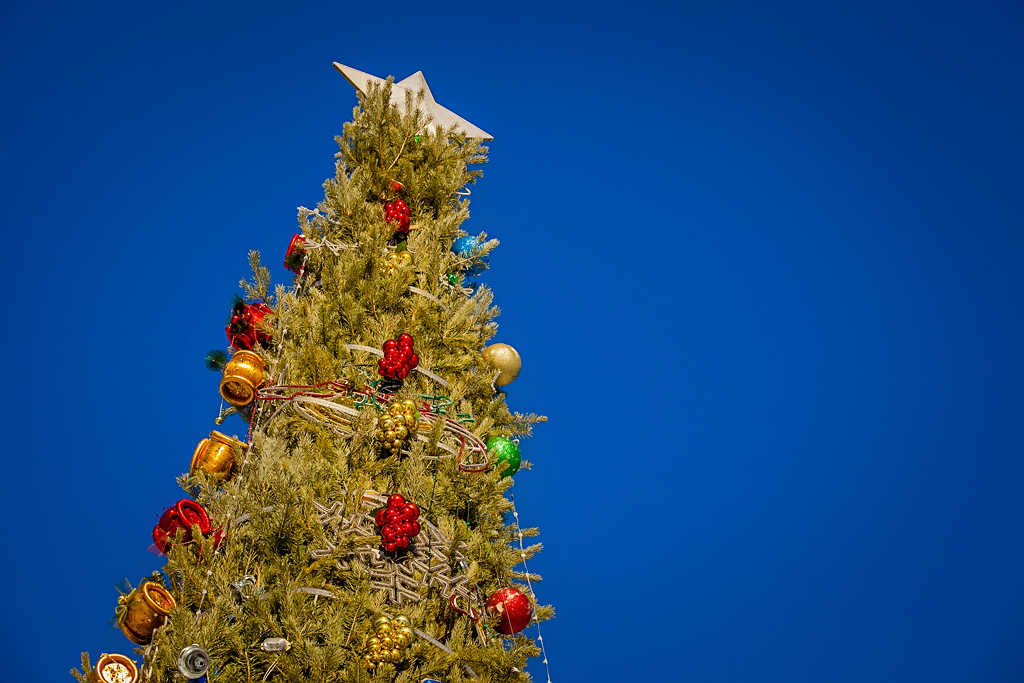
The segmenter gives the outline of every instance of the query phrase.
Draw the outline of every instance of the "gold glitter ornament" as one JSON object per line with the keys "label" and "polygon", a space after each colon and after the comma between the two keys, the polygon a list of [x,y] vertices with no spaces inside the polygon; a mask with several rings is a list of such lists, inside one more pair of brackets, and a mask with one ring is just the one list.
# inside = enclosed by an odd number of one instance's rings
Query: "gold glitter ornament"
{"label": "gold glitter ornament", "polygon": [[92,673],[89,677],[90,683],[136,683],[139,679],[139,671],[134,661],[124,655],[118,654],[104,654],[98,660]]}
{"label": "gold glitter ornament", "polygon": [[222,396],[227,402],[236,407],[245,407],[255,400],[256,391],[266,380],[266,365],[259,355],[251,351],[242,350],[236,352],[224,367],[219,389]]}
{"label": "gold glitter ornament", "polygon": [[499,343],[487,347],[483,350],[482,355],[485,361],[499,371],[494,383],[497,386],[505,386],[516,379],[521,370],[522,362],[518,352],[510,345]]}

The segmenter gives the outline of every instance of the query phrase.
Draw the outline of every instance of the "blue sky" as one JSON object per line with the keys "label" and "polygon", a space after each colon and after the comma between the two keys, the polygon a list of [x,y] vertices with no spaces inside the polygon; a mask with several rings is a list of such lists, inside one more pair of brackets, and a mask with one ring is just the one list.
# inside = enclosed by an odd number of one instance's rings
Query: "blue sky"
{"label": "blue sky", "polygon": [[1016,2],[926,2],[428,3],[33,3],[9,0],[0,9],[0,110],[7,333],[0,338],[9,380],[3,403],[7,489],[1,501],[8,561],[1,565],[0,635],[8,646],[7,680],[65,681],[80,652],[130,652],[130,643],[108,625],[121,577],[134,582],[160,565],[146,550],[157,513],[180,496],[175,481],[218,412],[217,378],[201,366],[206,351],[224,344],[223,324],[249,249],[260,249],[278,282],[289,281],[280,259],[296,226],[296,206],[316,204],[356,94],[330,63],[401,78],[422,69],[437,101],[494,135],[490,163],[473,193],[468,229],[501,239],[486,276],[502,309],[498,339],[520,350],[524,371],[508,391],[512,409],[550,415],[522,452],[536,467],[516,476],[515,495],[522,522],[540,526],[546,551],[529,565],[546,579],[535,588],[558,612],[543,628],[554,683],[594,680],[765,681],[1019,681],[1024,675],[1024,322],[1020,311],[1024,284],[1024,9]]}

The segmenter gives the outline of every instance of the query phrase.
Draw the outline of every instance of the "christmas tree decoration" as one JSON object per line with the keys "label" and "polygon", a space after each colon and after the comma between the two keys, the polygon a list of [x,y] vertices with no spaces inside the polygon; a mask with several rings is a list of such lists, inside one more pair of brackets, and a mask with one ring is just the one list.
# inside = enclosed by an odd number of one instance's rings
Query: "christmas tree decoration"
{"label": "christmas tree decoration", "polygon": [[[404,110],[407,92],[412,95],[414,103],[418,93],[423,92],[424,100],[417,105],[431,117],[433,124],[447,129],[453,126],[468,138],[487,140],[493,140],[492,136],[437,103],[430,90],[421,71],[391,85],[390,104],[400,110]],[[334,66],[356,90],[365,96],[376,86],[384,86],[384,80],[336,62]]]}
{"label": "christmas tree decoration", "polygon": [[245,575],[240,579],[230,584],[229,586],[232,596],[237,603],[241,603],[245,600],[254,597],[259,591],[256,577],[251,575]]}
{"label": "christmas tree decoration", "polygon": [[397,617],[393,620],[386,616],[382,616],[374,622],[376,637],[370,638],[368,642],[368,651],[364,658],[367,669],[372,672],[382,663],[399,663],[402,658],[402,651],[409,647],[416,638],[408,618],[404,616]]}
{"label": "christmas tree decoration", "polygon": [[227,436],[217,431],[211,431],[208,438],[199,442],[193,454],[189,470],[189,477],[194,476],[197,472],[202,471],[225,483],[230,481],[237,466],[234,447],[240,448],[243,452],[248,449],[248,445],[235,438]]}
{"label": "christmas tree decoration", "polygon": [[521,461],[521,454],[517,444],[508,438],[501,436],[496,436],[487,440],[486,445],[488,455],[493,455],[492,465],[496,465],[500,463],[506,465],[501,474],[502,479],[513,475],[520,469]]}
{"label": "christmas tree decoration", "polygon": [[413,350],[413,338],[407,334],[402,334],[396,339],[390,339],[384,342],[383,347],[384,356],[378,362],[378,369],[380,376],[392,379],[404,380],[408,373],[418,365],[418,357]]}
{"label": "christmas tree decoration", "polygon": [[264,652],[283,652],[288,651],[291,647],[291,642],[283,638],[277,637],[269,637],[262,641],[261,648]]}
{"label": "christmas tree decoration", "polygon": [[[206,394],[219,419],[239,414],[247,430],[234,437],[213,431],[197,445],[182,486],[196,495],[161,510],[152,535],[156,550],[167,555],[151,583],[124,589],[114,624],[139,645],[138,683],[258,681],[300,683],[325,677],[342,681],[483,681],[522,683],[528,660],[544,653],[539,624],[554,615],[551,607],[533,602],[538,579],[525,565],[541,545],[522,546],[539,531],[508,524],[513,489],[498,477],[520,476],[518,445],[544,417],[512,411],[512,400],[527,398],[495,390],[515,378],[517,354],[497,344],[497,293],[471,279],[499,244],[469,224],[469,186],[478,181],[486,154],[479,129],[438,107],[420,75],[400,84],[362,80],[359,105],[337,139],[340,152],[315,209],[298,208],[299,233],[290,242],[285,265],[298,276],[277,284],[254,250],[228,328],[233,353],[211,354],[208,363],[220,373],[220,395]],[[508,644],[492,630],[496,623],[519,629],[524,607],[529,628]],[[496,592],[488,609],[486,596],[513,581],[524,583],[523,594]],[[85,656],[79,683],[95,672]],[[207,330],[215,342],[220,328]]]}
{"label": "christmas tree decoration", "polygon": [[182,649],[177,658],[177,668],[186,679],[193,680],[198,679],[205,675],[209,667],[209,653],[198,644],[193,644]]}
{"label": "christmas tree decoration", "polygon": [[433,590],[447,602],[453,595],[468,602],[473,599],[467,577],[455,569],[469,566],[463,552],[467,545],[461,541],[454,548],[451,541],[435,526],[424,520],[421,526],[425,539],[409,546],[403,554],[392,556],[361,541],[352,556],[338,556],[336,547],[350,539],[372,539],[378,536],[374,513],[362,510],[387,499],[374,494],[361,501],[361,507],[346,516],[344,502],[336,501],[330,506],[314,501],[319,523],[323,526],[325,539],[324,547],[311,551],[313,559],[335,558],[335,567],[343,574],[351,569],[350,560],[356,559],[370,570],[370,588],[375,591],[382,591],[390,604],[398,606],[423,601],[425,592]]}
{"label": "christmas tree decoration", "polygon": [[500,618],[494,629],[505,635],[512,635],[520,632],[528,625],[532,616],[532,609],[529,599],[517,589],[506,587],[497,590],[486,600],[486,607],[488,614],[497,614]]}
{"label": "christmas tree decoration", "polygon": [[264,318],[273,312],[267,305],[259,301],[249,303],[239,300],[233,308],[229,323],[225,329],[229,343],[238,350],[251,350],[255,345],[270,341],[270,335],[260,327]]}
{"label": "christmas tree decoration", "polygon": [[518,352],[510,345],[499,343],[488,346],[483,350],[482,355],[484,360],[499,371],[494,381],[495,386],[504,386],[509,384],[517,378],[520,372],[522,363]]}
{"label": "christmas tree decoration", "polygon": [[405,250],[399,252],[389,254],[386,260],[386,273],[388,277],[393,277],[397,276],[399,272],[413,265],[413,258],[411,253]]}
{"label": "christmas tree decoration", "polygon": [[473,277],[479,276],[488,265],[489,261],[489,257],[485,255],[478,255],[477,253],[480,247],[480,243],[476,237],[468,236],[463,236],[454,241],[451,247],[451,251],[457,256],[462,259],[468,260],[472,259],[468,264],[465,269],[466,274]]}
{"label": "christmas tree decoration", "polygon": [[147,644],[151,639],[155,630],[163,625],[175,604],[175,600],[165,588],[156,582],[146,580],[128,594],[120,596],[117,611],[117,624],[127,638],[137,645]]}
{"label": "christmas tree decoration", "polygon": [[222,534],[219,530],[214,532],[207,512],[201,504],[189,499],[182,499],[172,506],[165,509],[152,533],[155,547],[166,556],[179,530],[184,530],[180,543],[186,545],[193,542],[192,526],[197,525],[201,534],[207,537],[213,535],[215,546],[219,543]]}
{"label": "christmas tree decoration", "polygon": [[103,653],[97,661],[92,674],[89,678],[90,683],[137,683],[139,679],[139,671],[135,662],[125,655]]}
{"label": "christmas tree decoration", "polygon": [[408,233],[410,224],[410,208],[400,199],[385,203],[384,208],[385,223],[397,223],[396,232],[404,234]]}
{"label": "christmas tree decoration", "polygon": [[387,498],[387,507],[379,509],[374,517],[376,524],[379,528],[382,541],[381,546],[389,553],[396,550],[409,547],[410,540],[420,533],[420,526],[418,521],[420,513],[419,507],[413,503],[409,503],[399,494],[393,494]]}
{"label": "christmas tree decoration", "polygon": [[389,455],[399,453],[405,443],[419,428],[419,413],[414,402],[407,399],[402,401],[397,400],[388,405],[386,414],[377,419],[377,438],[382,444],[382,448],[387,451]]}
{"label": "christmas tree decoration", "polygon": [[236,407],[244,407],[255,401],[256,391],[266,380],[266,365],[260,356],[252,351],[240,350],[234,354],[223,370],[219,389],[222,396],[227,402]]}
{"label": "christmas tree decoration", "polygon": [[292,271],[298,275],[301,275],[306,255],[306,239],[304,235],[300,234],[295,234],[291,239],[284,260],[284,267]]}

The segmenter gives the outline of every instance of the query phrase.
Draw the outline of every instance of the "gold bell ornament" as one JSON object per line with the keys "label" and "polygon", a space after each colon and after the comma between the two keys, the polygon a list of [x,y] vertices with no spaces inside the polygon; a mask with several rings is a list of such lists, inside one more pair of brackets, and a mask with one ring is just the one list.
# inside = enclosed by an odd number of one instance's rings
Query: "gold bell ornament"
{"label": "gold bell ornament", "polygon": [[389,254],[386,260],[386,275],[389,277],[394,277],[403,269],[412,265],[414,261],[411,253],[404,249],[403,251]]}
{"label": "gold bell ornament", "polygon": [[369,640],[369,651],[363,658],[369,672],[373,670],[383,663],[397,663],[401,661],[403,650],[409,647],[415,639],[415,635],[411,628],[411,621],[403,615],[392,619],[386,616],[382,616],[375,620],[375,630],[377,635]]}
{"label": "gold bell ornament", "polygon": [[167,617],[175,604],[173,596],[160,584],[150,581],[146,581],[126,595],[121,595],[117,609],[117,624],[129,640],[138,645],[147,644],[151,639],[154,631],[165,623]]}
{"label": "gold bell ornament", "polygon": [[499,371],[494,381],[495,386],[505,386],[515,380],[520,372],[522,364],[519,354],[512,346],[502,343],[498,343],[485,348],[482,353],[484,360]]}
{"label": "gold bell ornament", "polygon": [[227,402],[236,407],[245,407],[254,401],[257,389],[265,382],[267,372],[266,365],[260,356],[252,351],[241,350],[236,352],[224,367],[219,388],[222,396]]}
{"label": "gold bell ornament", "polygon": [[139,679],[139,671],[135,662],[127,656],[119,654],[108,654],[104,653],[100,657],[89,677],[90,683],[136,683]]}
{"label": "gold bell ornament", "polygon": [[237,465],[233,445],[238,445],[244,452],[249,446],[235,438],[229,437],[217,431],[211,431],[208,438],[200,441],[195,450],[190,465],[189,476],[193,476],[200,470],[225,482],[229,482]]}
{"label": "gold bell ornament", "polygon": [[414,401],[406,399],[401,401],[396,400],[389,404],[386,413],[377,419],[377,438],[389,455],[399,453],[405,441],[419,429],[419,414]]}

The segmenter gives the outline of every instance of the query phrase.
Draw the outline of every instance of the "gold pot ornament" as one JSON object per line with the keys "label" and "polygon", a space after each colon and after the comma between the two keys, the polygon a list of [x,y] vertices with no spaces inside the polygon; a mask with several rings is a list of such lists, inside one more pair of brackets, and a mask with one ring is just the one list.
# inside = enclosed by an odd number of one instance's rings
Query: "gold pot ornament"
{"label": "gold pot ornament", "polygon": [[240,350],[235,353],[223,369],[219,390],[222,396],[227,402],[236,407],[243,407],[252,403],[255,398],[257,389],[265,382],[267,371],[266,365],[260,356],[252,351]]}
{"label": "gold pot ornament", "polygon": [[134,661],[125,655],[103,653],[97,662],[92,673],[89,677],[90,683],[136,683],[139,679],[139,671]]}
{"label": "gold pot ornament", "polygon": [[173,596],[160,584],[150,581],[146,581],[126,595],[120,596],[117,611],[117,622],[123,633],[134,643],[140,645],[147,644],[151,639],[154,631],[165,623],[167,617],[175,604]]}
{"label": "gold pot ornament", "polygon": [[498,375],[494,382],[495,386],[505,386],[515,380],[520,372],[522,364],[519,354],[512,346],[501,343],[486,347],[482,353],[484,360],[498,370]]}
{"label": "gold pot ornament", "polygon": [[208,438],[200,441],[195,450],[190,465],[189,476],[193,476],[199,471],[205,472],[225,482],[229,482],[237,466],[233,445],[239,446],[243,452],[247,449],[248,445],[235,438],[229,437],[217,431],[211,431]]}

